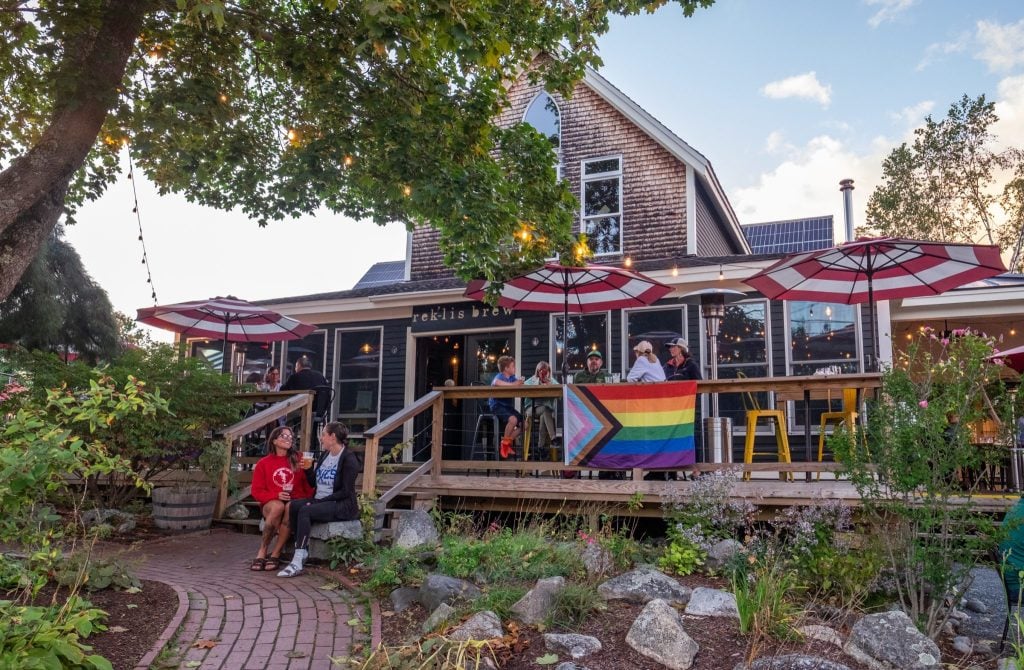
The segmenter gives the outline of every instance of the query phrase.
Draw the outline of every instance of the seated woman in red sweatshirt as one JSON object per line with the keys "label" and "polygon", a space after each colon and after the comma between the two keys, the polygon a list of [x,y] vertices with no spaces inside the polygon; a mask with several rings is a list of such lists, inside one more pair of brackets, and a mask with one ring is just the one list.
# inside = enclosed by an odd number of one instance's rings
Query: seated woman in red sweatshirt
{"label": "seated woman in red sweatshirt", "polygon": [[299,466],[299,454],[295,447],[293,430],[286,426],[278,426],[270,434],[267,441],[267,453],[255,466],[251,487],[252,496],[260,504],[264,527],[258,552],[250,567],[251,571],[278,571],[281,562],[279,549],[276,555],[267,556],[271,541],[278,532],[287,537],[288,529],[287,503],[293,498],[300,499],[313,497],[313,491]]}

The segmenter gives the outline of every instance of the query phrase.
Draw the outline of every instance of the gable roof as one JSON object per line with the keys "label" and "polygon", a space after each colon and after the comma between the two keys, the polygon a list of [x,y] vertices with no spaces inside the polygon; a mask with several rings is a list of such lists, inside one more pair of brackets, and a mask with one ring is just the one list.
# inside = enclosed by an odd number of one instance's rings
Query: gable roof
{"label": "gable roof", "polygon": [[[750,253],[750,247],[743,233],[737,217],[710,163],[706,157],[680,138],[616,87],[588,66],[585,72],[583,83],[675,157],[684,163],[711,195],[713,207],[726,223],[730,235],[742,253]],[[687,218],[688,222],[695,226],[694,216],[690,213]],[[687,238],[696,239],[691,233]]]}

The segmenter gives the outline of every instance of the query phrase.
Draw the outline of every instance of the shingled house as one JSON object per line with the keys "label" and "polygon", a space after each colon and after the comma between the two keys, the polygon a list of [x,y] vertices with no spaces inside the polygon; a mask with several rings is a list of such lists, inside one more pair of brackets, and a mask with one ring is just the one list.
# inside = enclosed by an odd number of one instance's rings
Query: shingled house
{"label": "shingled house", "polygon": [[[652,340],[664,360],[664,341],[684,336],[707,369],[699,308],[679,296],[695,289],[718,286],[750,291],[740,281],[779,256],[754,254],[708,159],[665,127],[596,72],[589,70],[568,100],[522,78],[510,89],[510,105],[501,117],[502,124],[525,120],[552,139],[561,177],[569,181],[581,204],[575,229],[587,232],[597,263],[619,265],[631,261],[632,267],[678,289],[653,307],[570,316],[568,347],[562,315],[504,310],[465,300],[463,283],[442,265],[434,230],[420,227],[409,235],[405,259],[376,264],[354,288],[265,301],[270,307],[321,327],[312,336],[280,347],[273,356],[286,370],[300,354],[310,356],[335,386],[333,415],[349,424],[355,436],[450,379],[459,386],[490,382],[498,355],[514,354],[521,374],[531,375],[537,362],[545,359],[558,371],[566,355],[570,370],[582,370],[587,352],[602,350],[608,372],[621,375],[631,363],[630,348],[641,339]],[[771,303],[750,293],[751,299],[730,305],[719,338],[719,377],[801,374],[819,367],[839,364],[852,372],[858,369],[862,344],[860,318],[853,307],[837,305],[825,307],[807,303]],[[451,407],[444,440],[450,457],[465,456],[480,407]],[[720,413],[740,419],[742,406],[724,399]],[[404,438],[414,439],[411,427]]]}

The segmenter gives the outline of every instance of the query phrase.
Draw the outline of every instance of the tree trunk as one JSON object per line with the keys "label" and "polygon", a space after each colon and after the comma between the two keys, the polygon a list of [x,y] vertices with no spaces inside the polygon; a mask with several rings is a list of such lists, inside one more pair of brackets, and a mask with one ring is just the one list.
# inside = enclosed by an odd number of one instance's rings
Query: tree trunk
{"label": "tree trunk", "polygon": [[144,17],[153,8],[150,3],[131,0],[111,0],[98,13],[94,29],[74,35],[65,45],[65,54],[57,75],[59,80],[52,119],[37,143],[0,173],[0,302],[9,295],[62,214],[68,186],[76,171],[83,165],[109,111],[115,102]]}

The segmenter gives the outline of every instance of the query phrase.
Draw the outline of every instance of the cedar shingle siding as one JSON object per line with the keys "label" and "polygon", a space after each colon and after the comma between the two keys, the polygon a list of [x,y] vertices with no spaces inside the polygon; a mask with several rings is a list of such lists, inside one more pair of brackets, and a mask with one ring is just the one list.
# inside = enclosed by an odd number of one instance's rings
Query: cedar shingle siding
{"label": "cedar shingle siding", "polygon": [[698,256],[706,256],[717,257],[738,253],[739,249],[729,242],[723,234],[725,223],[711,205],[711,199],[705,188],[698,182],[696,186],[697,195],[696,206],[696,252]]}
{"label": "cedar shingle siding", "polygon": [[[557,94],[552,95],[559,107],[562,136],[562,171],[576,197],[580,199],[580,173],[582,160],[621,155],[622,172],[622,207],[623,253],[638,261],[675,257],[686,252],[685,214],[686,210],[686,165],[674,157],[582,82],[578,84],[570,101]],[[411,280],[451,276],[451,272],[443,267],[437,244],[438,233],[431,228],[417,228],[412,239]],[[507,126],[521,121],[528,106],[542,89],[541,85],[530,85],[524,76],[509,91],[509,105],[498,119],[499,125]],[[615,262],[621,259],[620,255],[599,256],[598,262]],[[579,228],[578,216],[574,230]]]}

